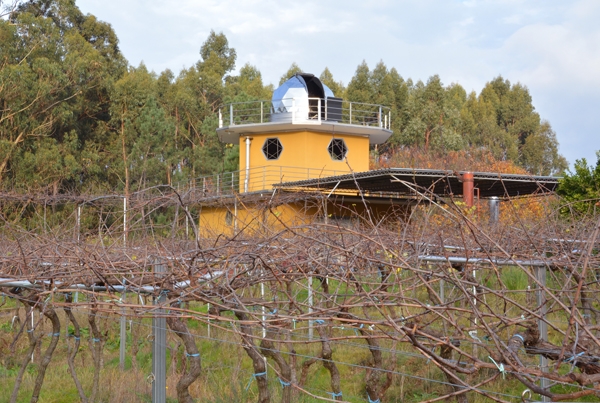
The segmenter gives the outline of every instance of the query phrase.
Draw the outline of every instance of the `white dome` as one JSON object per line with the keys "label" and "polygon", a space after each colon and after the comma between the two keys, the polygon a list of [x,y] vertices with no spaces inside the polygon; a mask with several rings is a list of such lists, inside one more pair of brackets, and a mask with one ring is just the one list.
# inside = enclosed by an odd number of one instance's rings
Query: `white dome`
{"label": "white dome", "polygon": [[309,118],[309,97],[313,107],[319,103],[317,99],[321,99],[322,106],[326,98],[334,98],[333,92],[315,76],[311,74],[297,73],[286,81],[273,92],[272,100],[271,121],[291,121],[293,116],[296,120],[301,119],[305,120]]}

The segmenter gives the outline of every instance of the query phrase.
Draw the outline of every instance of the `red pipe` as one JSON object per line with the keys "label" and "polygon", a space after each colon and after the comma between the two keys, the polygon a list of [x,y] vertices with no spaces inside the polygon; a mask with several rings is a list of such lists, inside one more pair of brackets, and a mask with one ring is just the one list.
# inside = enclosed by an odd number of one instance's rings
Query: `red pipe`
{"label": "red pipe", "polygon": [[474,203],[474,176],[472,172],[465,172],[462,174],[463,192],[463,200],[468,208],[473,207]]}

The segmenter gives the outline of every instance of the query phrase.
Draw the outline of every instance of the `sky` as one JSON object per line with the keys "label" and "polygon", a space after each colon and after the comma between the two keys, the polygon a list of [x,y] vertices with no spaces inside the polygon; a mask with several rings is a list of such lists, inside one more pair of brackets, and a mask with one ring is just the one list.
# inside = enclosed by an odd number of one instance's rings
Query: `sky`
{"label": "sky", "polygon": [[328,66],[335,80],[348,84],[358,65],[365,60],[371,69],[382,60],[388,68],[395,67],[404,79],[425,81],[436,73],[446,86],[456,82],[469,91],[479,93],[486,83],[499,75],[513,83],[521,83],[529,89],[535,108],[543,119],[549,121],[557,135],[561,152],[572,165],[576,159],[586,158],[588,163],[595,164],[600,142],[600,0],[380,0],[376,1],[334,0],[273,1],[268,0],[76,0],[80,10],[111,24],[119,39],[122,52],[132,66],[137,66],[142,62],[157,74],[169,68],[176,74],[200,60],[199,50],[211,31],[224,33],[237,53],[237,70],[248,62],[258,68],[265,84],[276,84],[294,61],[306,72],[318,75]]}

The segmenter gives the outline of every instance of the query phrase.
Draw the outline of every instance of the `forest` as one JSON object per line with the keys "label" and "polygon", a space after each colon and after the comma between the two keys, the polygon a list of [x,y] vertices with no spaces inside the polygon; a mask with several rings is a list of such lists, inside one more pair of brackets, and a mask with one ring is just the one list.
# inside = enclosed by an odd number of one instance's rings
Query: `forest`
{"label": "forest", "polygon": [[[270,98],[276,84],[265,84],[256,66],[237,60],[236,50],[223,33],[212,31],[200,46],[197,64],[177,72],[167,70],[157,73],[149,70],[143,65],[131,66],[120,51],[118,38],[110,24],[80,11],[74,0],[31,0],[2,3],[0,24],[0,185],[4,191],[45,193],[51,195],[100,193],[110,191],[129,193],[158,184],[173,184],[216,173],[238,170],[238,147],[220,143],[215,132],[219,107],[228,103]],[[509,170],[541,175],[553,175],[563,172],[567,166],[550,123],[536,112],[528,87],[499,76],[491,79],[479,93],[466,91],[459,83],[444,84],[441,77],[434,75],[425,82],[402,77],[398,70],[381,61],[372,68],[364,61],[347,84],[337,80],[326,66],[319,77],[338,96],[350,101],[380,104],[390,107],[393,136],[384,146],[373,151],[373,167],[391,161],[398,166],[441,168],[439,161],[450,155],[458,155],[466,162],[485,156],[491,171],[499,165]],[[282,73],[281,82],[302,68],[293,62],[288,71]]]}

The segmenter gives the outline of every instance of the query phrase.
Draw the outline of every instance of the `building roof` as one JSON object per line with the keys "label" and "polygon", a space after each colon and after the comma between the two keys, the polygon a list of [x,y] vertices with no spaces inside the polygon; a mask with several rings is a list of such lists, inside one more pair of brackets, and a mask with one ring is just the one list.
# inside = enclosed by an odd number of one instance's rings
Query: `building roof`
{"label": "building roof", "polygon": [[[408,196],[414,196],[420,193],[444,197],[453,196],[461,196],[463,192],[462,172],[442,170],[399,168],[384,169],[313,179],[282,183],[274,186],[281,189],[293,189],[304,188],[312,190],[358,191],[367,192],[373,195],[377,193],[389,195]],[[499,198],[546,194],[556,190],[559,178],[555,177],[492,173],[488,172],[473,172],[475,195],[481,198],[499,197]]]}

